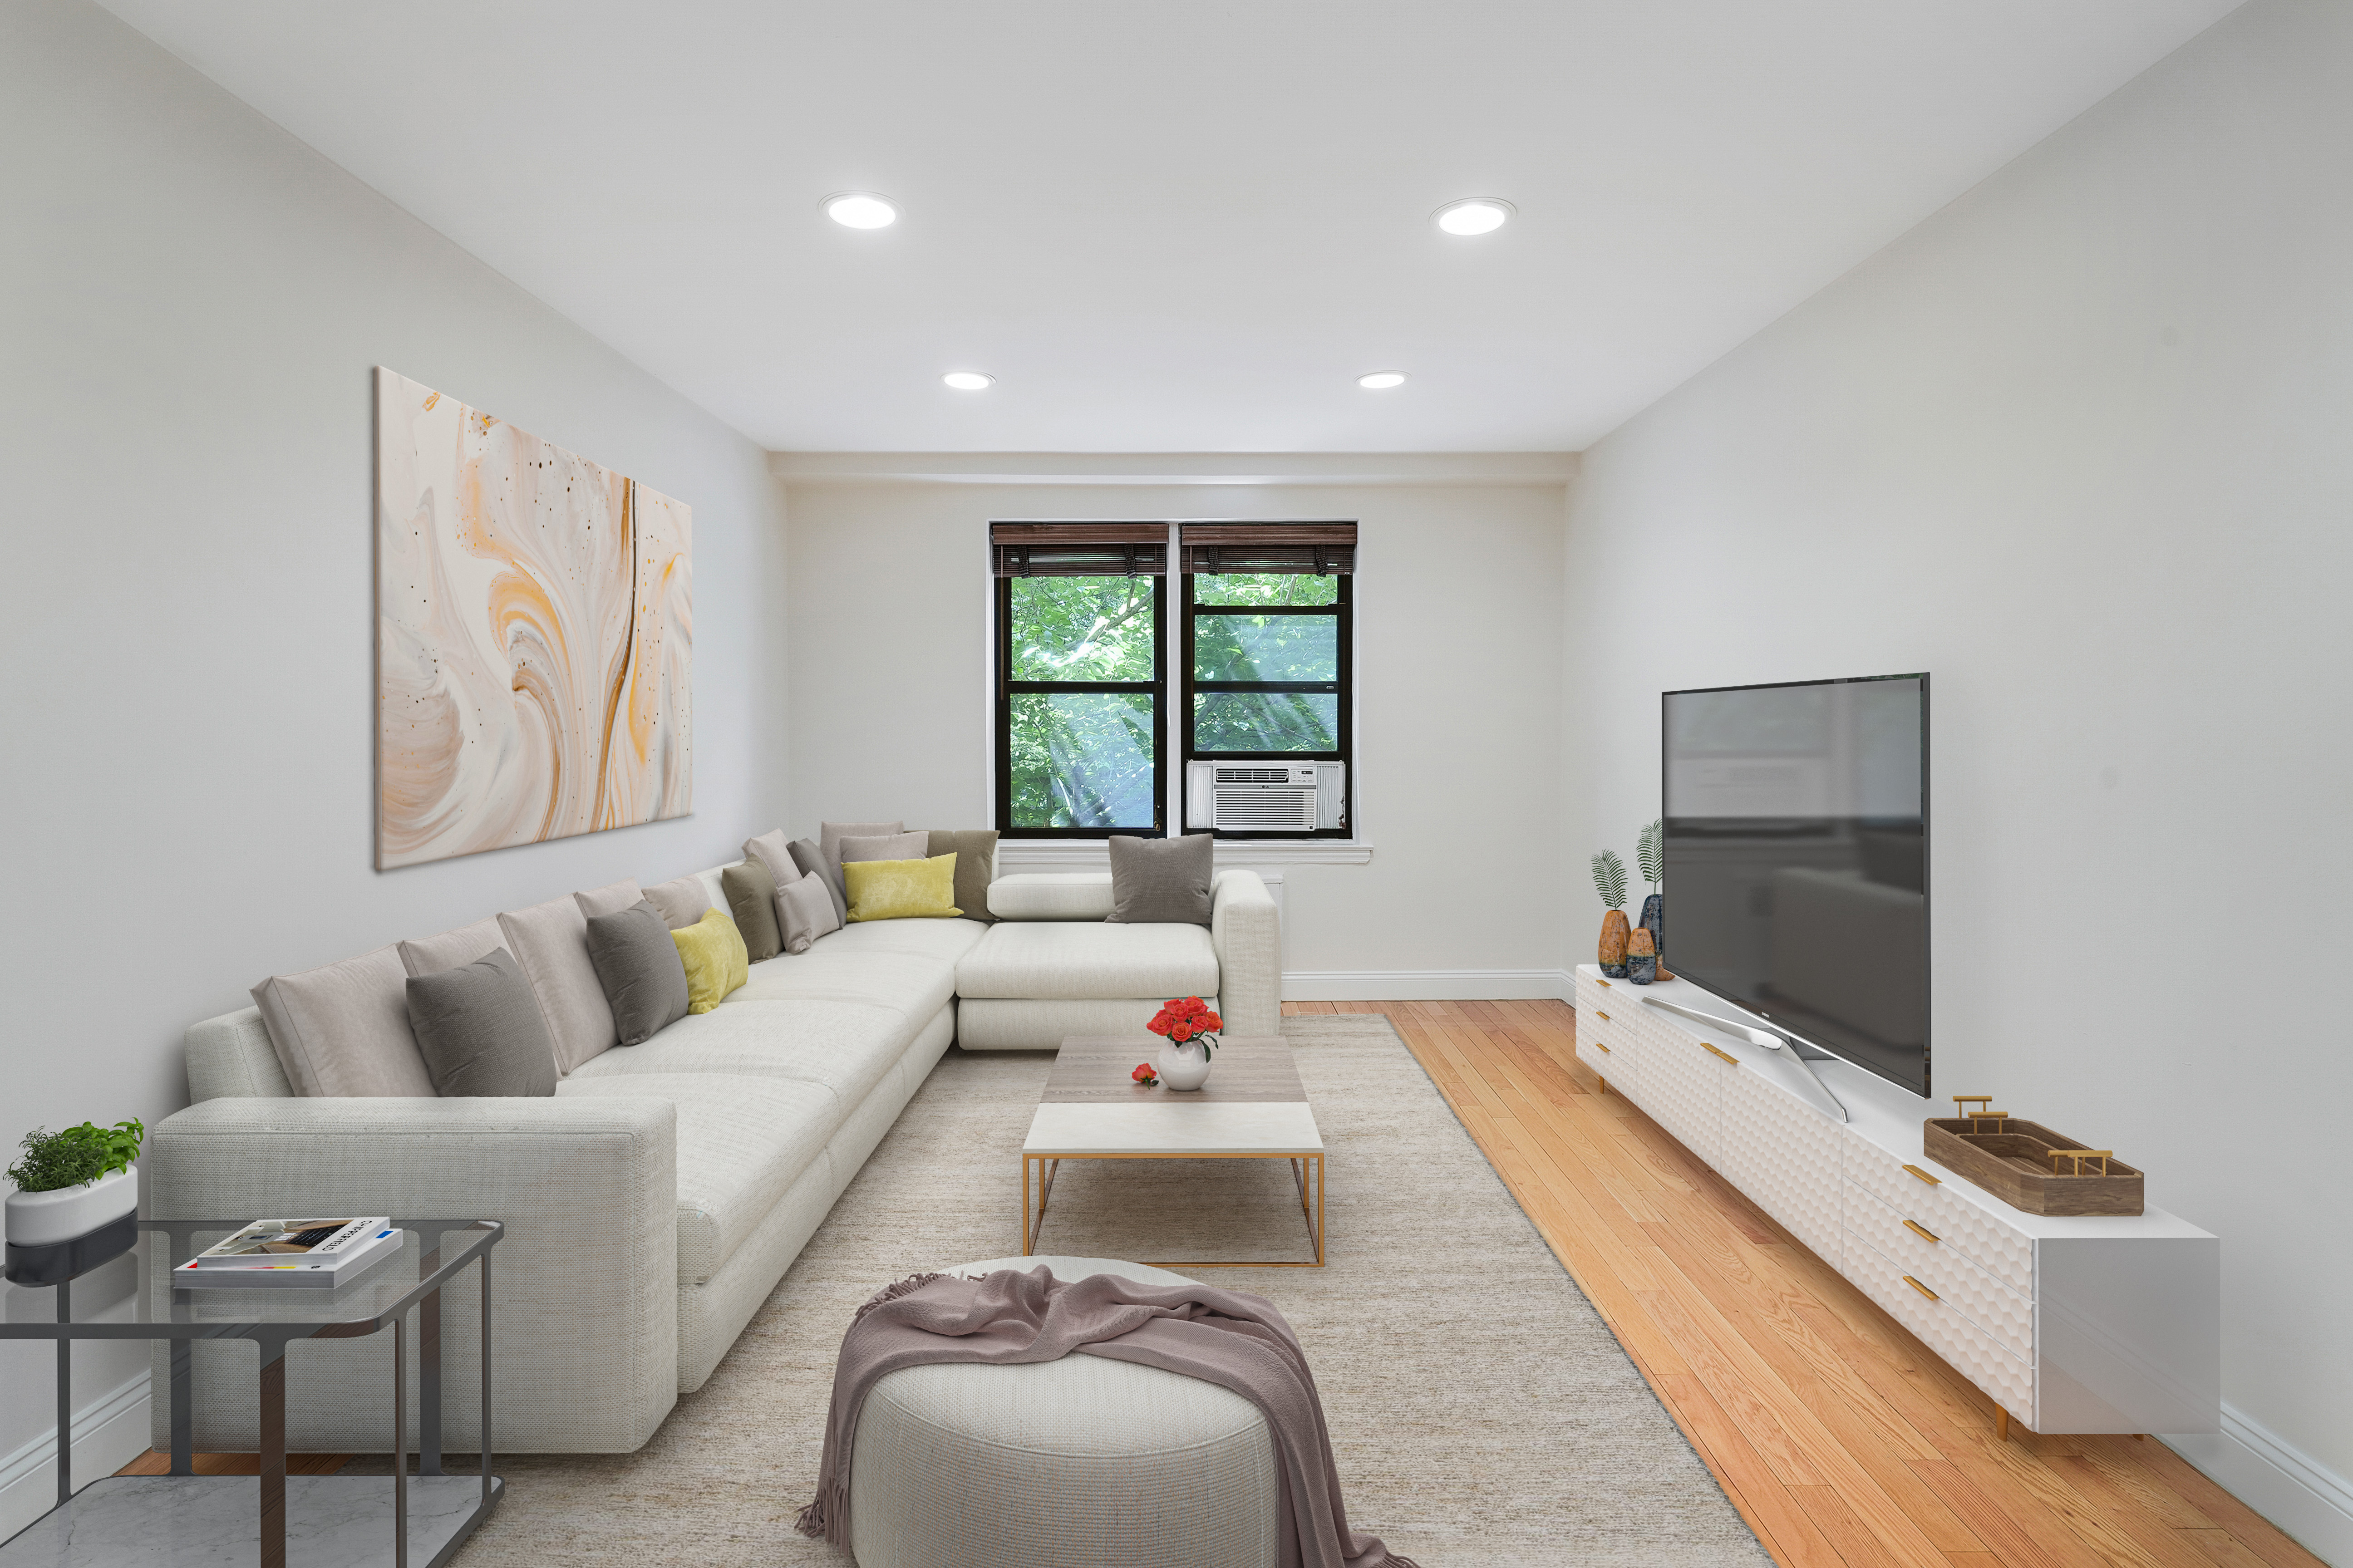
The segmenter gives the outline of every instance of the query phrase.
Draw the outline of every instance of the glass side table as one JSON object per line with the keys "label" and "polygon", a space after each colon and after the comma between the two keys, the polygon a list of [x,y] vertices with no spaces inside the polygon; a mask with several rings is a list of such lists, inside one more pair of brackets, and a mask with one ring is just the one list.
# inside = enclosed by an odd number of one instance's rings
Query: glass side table
{"label": "glass side table", "polygon": [[[140,1277],[136,1321],[71,1321],[70,1280],[121,1255],[79,1256],[45,1273],[19,1268],[19,1249],[10,1248],[10,1277],[19,1285],[49,1286],[58,1291],[55,1323],[0,1322],[0,1340],[55,1340],[61,1436],[70,1432],[70,1342],[80,1339],[171,1342],[172,1467],[167,1476],[109,1477],[72,1489],[69,1441],[59,1443],[58,1507],[0,1546],[1,1568],[174,1568],[258,1563],[261,1568],[287,1568],[289,1535],[301,1541],[301,1568],[439,1568],[495,1506],[504,1484],[491,1473],[491,1251],[504,1233],[496,1220],[394,1217],[406,1235],[402,1252],[334,1290],[169,1289],[156,1276],[250,1222],[247,1218],[136,1221]],[[392,1476],[288,1478],[285,1447],[286,1346],[294,1340],[364,1337],[388,1329],[393,1331]],[[259,1477],[196,1477],[192,1469],[194,1343],[196,1340],[252,1340],[259,1349]],[[480,1476],[448,1476],[442,1472],[440,1290],[470,1265],[480,1270]],[[418,1314],[418,1475],[407,1476],[406,1324],[411,1310]]]}

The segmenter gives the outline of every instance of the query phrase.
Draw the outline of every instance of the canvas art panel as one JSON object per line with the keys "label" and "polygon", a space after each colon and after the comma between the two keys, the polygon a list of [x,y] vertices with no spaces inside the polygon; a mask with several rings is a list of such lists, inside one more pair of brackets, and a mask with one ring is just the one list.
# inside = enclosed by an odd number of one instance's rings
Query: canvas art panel
{"label": "canvas art panel", "polygon": [[691,805],[691,508],[618,473],[380,366],[376,369],[378,668],[378,868],[388,868],[688,815]]}

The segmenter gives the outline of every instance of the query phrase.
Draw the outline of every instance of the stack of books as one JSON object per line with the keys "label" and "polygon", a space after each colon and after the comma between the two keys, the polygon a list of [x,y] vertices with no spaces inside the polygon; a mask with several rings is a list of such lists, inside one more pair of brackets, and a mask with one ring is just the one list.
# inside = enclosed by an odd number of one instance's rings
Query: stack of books
{"label": "stack of books", "polygon": [[404,1233],[392,1226],[387,1215],[358,1218],[270,1219],[254,1222],[174,1270],[174,1288],[331,1289],[350,1282],[402,1251]]}

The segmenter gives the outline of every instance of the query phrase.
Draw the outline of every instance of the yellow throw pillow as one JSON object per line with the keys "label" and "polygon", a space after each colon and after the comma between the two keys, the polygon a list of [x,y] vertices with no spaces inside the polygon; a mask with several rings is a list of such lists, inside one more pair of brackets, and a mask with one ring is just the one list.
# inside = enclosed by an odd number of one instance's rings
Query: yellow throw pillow
{"label": "yellow throw pillow", "polygon": [[712,907],[694,924],[670,932],[685,970],[690,993],[689,1014],[712,1012],[726,995],[748,982],[748,949],[737,927],[727,914]]}
{"label": "yellow throw pillow", "polygon": [[906,918],[957,918],[963,913],[954,903],[955,853],[952,852],[924,859],[884,861],[845,861],[842,868],[849,906],[847,919],[850,921]]}

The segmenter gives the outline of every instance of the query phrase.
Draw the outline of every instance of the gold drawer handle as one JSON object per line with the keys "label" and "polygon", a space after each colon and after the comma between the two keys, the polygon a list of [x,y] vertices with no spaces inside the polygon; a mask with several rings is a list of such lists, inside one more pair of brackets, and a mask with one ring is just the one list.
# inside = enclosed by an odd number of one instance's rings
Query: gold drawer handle
{"label": "gold drawer handle", "polygon": [[1590,1042],[1604,1054],[1612,1054],[1611,1049],[1598,1040]]}
{"label": "gold drawer handle", "polygon": [[1740,1062],[1738,1058],[1704,1041],[1701,1041],[1702,1047],[1725,1062],[1737,1066]]}
{"label": "gold drawer handle", "polygon": [[1597,979],[1597,984],[1606,988],[1610,988],[1611,983],[1605,979]]}
{"label": "gold drawer handle", "polygon": [[1940,1237],[1908,1218],[1902,1221],[1905,1227],[1932,1244],[1940,1243]]}
{"label": "gold drawer handle", "polygon": [[1941,1300],[1940,1297],[1934,1291],[1911,1276],[1907,1274],[1902,1277],[1905,1282],[1926,1298],[1932,1300]]}
{"label": "gold drawer handle", "polygon": [[1596,1016],[1599,1018],[1605,1021],[1610,1021],[1611,1016],[1596,1008]]}
{"label": "gold drawer handle", "polygon": [[1929,1184],[1941,1184],[1941,1178],[1934,1175],[1915,1165],[1907,1164],[1902,1165],[1902,1169],[1915,1178]]}

